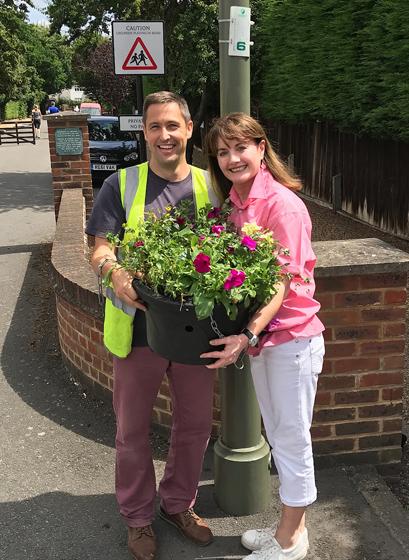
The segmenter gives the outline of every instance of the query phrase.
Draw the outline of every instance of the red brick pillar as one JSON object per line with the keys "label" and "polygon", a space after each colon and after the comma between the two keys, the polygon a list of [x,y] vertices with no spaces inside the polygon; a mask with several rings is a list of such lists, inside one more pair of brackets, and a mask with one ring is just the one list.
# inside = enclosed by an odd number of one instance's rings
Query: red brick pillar
{"label": "red brick pillar", "polygon": [[[58,217],[63,189],[81,188],[85,201],[86,218],[88,218],[93,204],[93,195],[90,166],[89,139],[87,120],[86,114],[69,111],[44,116],[48,124],[49,144],[52,176],[53,180],[54,201],[56,220]],[[74,140],[71,151],[69,144],[61,142],[62,137],[66,137],[67,129],[71,129]],[[74,141],[82,137],[82,152],[62,154],[61,152],[78,152],[78,146]],[[56,131],[57,133],[57,144],[56,141]]]}

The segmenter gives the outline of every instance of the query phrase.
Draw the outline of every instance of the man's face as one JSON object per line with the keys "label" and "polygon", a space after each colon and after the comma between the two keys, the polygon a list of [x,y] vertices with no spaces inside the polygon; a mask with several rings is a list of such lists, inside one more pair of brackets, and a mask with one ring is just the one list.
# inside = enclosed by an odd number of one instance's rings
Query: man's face
{"label": "man's face", "polygon": [[192,134],[193,125],[192,121],[186,122],[180,109],[176,102],[160,104],[154,104],[149,107],[146,114],[146,121],[144,127],[144,132],[145,138],[150,150],[150,164],[156,166],[157,169],[162,169],[176,168],[179,163],[185,162],[185,157],[187,141],[191,138]]}

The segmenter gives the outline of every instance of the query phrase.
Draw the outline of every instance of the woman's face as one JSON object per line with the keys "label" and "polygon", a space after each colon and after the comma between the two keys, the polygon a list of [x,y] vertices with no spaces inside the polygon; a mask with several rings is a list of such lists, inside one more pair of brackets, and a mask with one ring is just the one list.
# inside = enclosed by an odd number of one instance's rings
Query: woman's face
{"label": "woman's face", "polygon": [[264,156],[265,143],[262,139],[258,145],[254,140],[235,139],[231,140],[222,140],[220,137],[218,141],[217,160],[220,168],[225,177],[232,181],[233,185],[241,190],[246,189],[250,189],[254,179],[259,171],[261,162]]}

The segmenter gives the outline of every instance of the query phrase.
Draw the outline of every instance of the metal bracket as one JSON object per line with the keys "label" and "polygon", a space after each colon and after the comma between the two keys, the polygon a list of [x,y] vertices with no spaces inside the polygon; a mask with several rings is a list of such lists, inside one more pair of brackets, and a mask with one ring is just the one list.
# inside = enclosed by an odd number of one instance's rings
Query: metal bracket
{"label": "metal bracket", "polygon": [[218,23],[231,22],[231,18],[227,18],[229,19],[220,19],[219,18]]}

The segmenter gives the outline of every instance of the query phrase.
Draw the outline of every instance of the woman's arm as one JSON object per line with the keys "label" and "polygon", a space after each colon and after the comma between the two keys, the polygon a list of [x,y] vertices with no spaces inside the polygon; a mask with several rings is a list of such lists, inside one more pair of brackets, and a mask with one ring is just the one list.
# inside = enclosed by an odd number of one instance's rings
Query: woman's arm
{"label": "woman's arm", "polygon": [[[216,362],[207,366],[208,369],[217,369],[235,363],[242,351],[247,349],[249,341],[246,335],[242,334],[238,334],[210,341],[211,346],[225,345],[224,349],[205,353],[200,356],[203,358],[217,358]],[[275,316],[280,308],[289,287],[289,280],[286,279],[276,285],[277,292],[270,302],[259,308],[251,318],[246,328],[255,335],[259,336],[262,331]]]}

